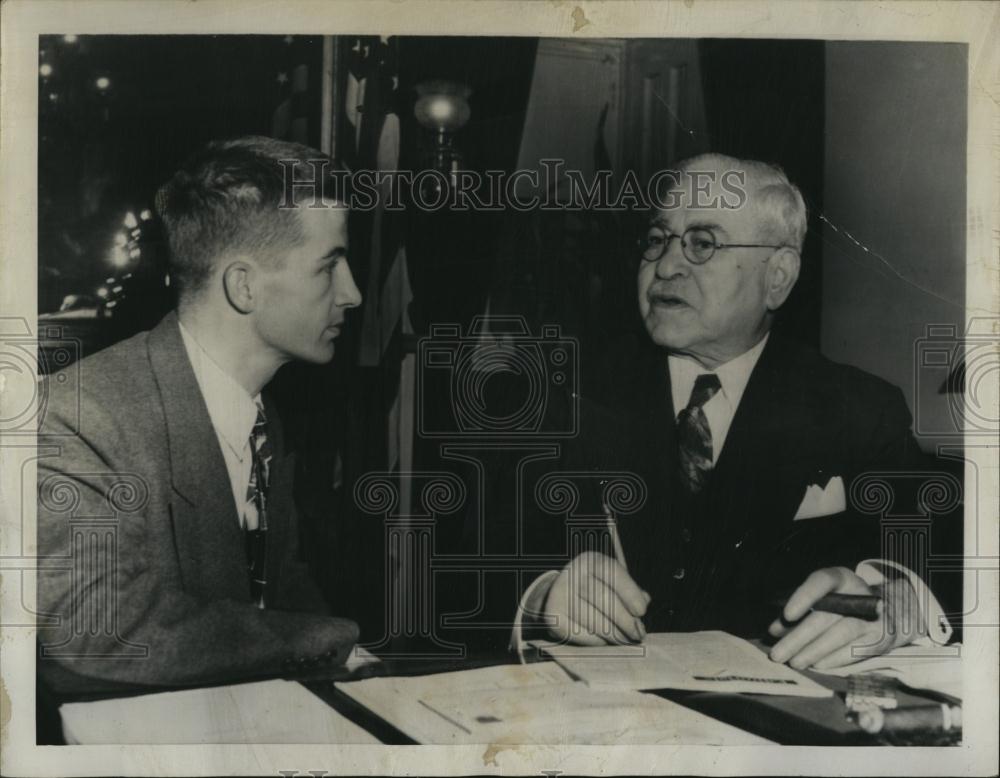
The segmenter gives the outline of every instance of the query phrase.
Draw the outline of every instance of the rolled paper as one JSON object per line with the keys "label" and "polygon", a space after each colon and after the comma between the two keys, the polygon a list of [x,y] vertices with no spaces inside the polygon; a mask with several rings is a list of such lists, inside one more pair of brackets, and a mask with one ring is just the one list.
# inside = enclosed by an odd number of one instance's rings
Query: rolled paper
{"label": "rolled paper", "polygon": [[858,713],[858,725],[867,732],[874,734],[881,732],[898,733],[916,730],[930,730],[947,731],[961,728],[962,724],[961,707],[942,704],[885,710],[875,708]]}

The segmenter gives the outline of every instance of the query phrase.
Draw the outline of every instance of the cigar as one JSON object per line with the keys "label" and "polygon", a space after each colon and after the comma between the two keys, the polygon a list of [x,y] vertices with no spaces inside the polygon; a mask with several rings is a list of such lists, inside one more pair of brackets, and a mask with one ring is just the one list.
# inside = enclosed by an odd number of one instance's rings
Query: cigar
{"label": "cigar", "polygon": [[[881,597],[873,595],[859,595],[831,593],[822,597],[812,605],[812,610],[825,612],[872,621],[878,620],[883,612],[884,602]],[[774,604],[783,610],[788,599],[779,599]]]}
{"label": "cigar", "polygon": [[883,611],[884,603],[882,598],[874,595],[856,595],[831,593],[824,596],[812,605],[812,609],[825,612],[872,621],[879,619]]}

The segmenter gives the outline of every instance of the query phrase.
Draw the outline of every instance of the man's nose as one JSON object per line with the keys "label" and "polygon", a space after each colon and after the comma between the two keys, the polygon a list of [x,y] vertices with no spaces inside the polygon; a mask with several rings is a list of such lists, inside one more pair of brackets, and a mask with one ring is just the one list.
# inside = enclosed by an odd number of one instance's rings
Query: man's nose
{"label": "man's nose", "polygon": [[684,255],[681,236],[672,235],[668,238],[666,248],[656,264],[656,275],[664,279],[687,273],[690,264]]}
{"label": "man's nose", "polygon": [[337,286],[337,292],[335,297],[335,301],[338,306],[346,308],[353,308],[359,306],[363,300],[362,295],[356,284],[349,266],[346,262],[342,262],[337,265],[336,272],[340,275]]}

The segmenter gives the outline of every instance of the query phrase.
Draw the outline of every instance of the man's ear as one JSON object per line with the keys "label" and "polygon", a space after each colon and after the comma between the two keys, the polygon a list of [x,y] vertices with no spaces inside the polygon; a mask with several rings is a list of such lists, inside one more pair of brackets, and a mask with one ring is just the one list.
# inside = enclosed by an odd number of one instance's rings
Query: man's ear
{"label": "man's ear", "polygon": [[800,258],[798,252],[788,247],[783,247],[775,252],[768,260],[765,280],[766,286],[766,295],[765,300],[768,310],[773,311],[778,309],[785,301],[797,281],[800,270]]}
{"label": "man's ear", "polygon": [[231,262],[225,267],[222,277],[224,290],[228,301],[240,313],[247,314],[254,310],[256,304],[256,300],[252,290],[252,277],[254,269],[249,263],[243,260],[236,260]]}

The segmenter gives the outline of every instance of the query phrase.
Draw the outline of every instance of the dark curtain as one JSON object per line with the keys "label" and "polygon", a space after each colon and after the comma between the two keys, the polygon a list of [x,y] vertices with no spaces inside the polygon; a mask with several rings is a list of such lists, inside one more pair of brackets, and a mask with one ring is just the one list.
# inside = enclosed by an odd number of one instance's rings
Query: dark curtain
{"label": "dark curtain", "polygon": [[822,212],[824,145],[824,43],[820,41],[731,40],[705,40],[699,43],[710,147],[712,151],[779,164],[801,190],[810,214],[800,279],[777,320],[774,328],[818,347],[820,334],[821,286],[821,264],[820,226],[817,215]]}
{"label": "dark curtain", "polygon": [[[401,39],[401,92],[408,98],[401,116],[405,141],[403,167],[412,170],[424,169],[430,139],[426,131],[418,125],[413,114],[417,84],[428,79],[444,79],[466,84],[473,90],[469,100],[472,115],[466,127],[456,135],[455,143],[464,155],[464,168],[483,174],[488,170],[512,171],[517,161],[538,40],[529,38],[434,38],[410,37]],[[410,313],[417,333],[426,333],[431,323],[457,323],[464,329],[471,319],[484,311],[497,254],[496,246],[503,224],[503,212],[452,211],[448,207],[432,213],[413,208],[408,210],[407,247],[411,282],[415,298]]]}

